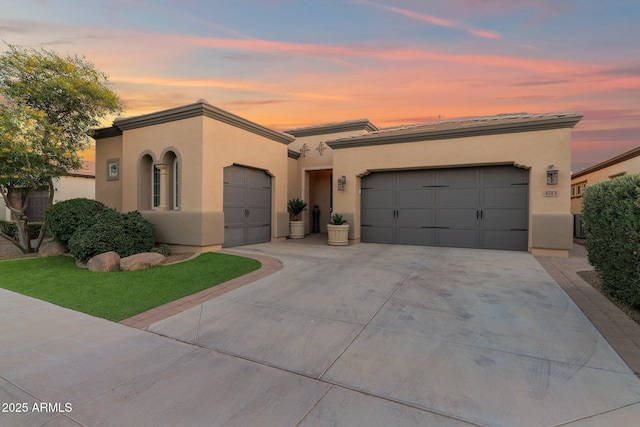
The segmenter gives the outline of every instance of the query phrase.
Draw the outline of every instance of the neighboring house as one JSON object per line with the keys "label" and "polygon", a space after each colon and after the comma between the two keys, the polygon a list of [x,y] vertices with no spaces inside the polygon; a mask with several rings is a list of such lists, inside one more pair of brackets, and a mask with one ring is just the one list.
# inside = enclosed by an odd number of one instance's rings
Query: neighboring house
{"label": "neighboring house", "polygon": [[584,189],[589,185],[613,179],[628,174],[636,174],[640,173],[640,146],[633,149],[572,174],[571,179],[571,212],[574,216],[574,237],[584,237],[584,233],[581,220],[581,215],[583,200]]}
{"label": "neighboring house", "polygon": [[[83,169],[73,171],[68,175],[54,180],[54,203],[74,198],[85,198],[94,199],[95,195],[95,162],[83,161]],[[44,213],[49,204],[49,190],[36,190],[32,194],[26,213],[30,221],[40,222],[44,220]],[[11,212],[5,205],[4,200],[0,198],[0,220],[9,220],[11,217]]]}
{"label": "neighboring house", "polygon": [[[312,207],[318,205],[324,230],[331,211],[342,214],[350,223],[349,241],[522,250],[536,254],[566,256],[572,245],[572,218],[569,199],[571,129],[581,120],[582,114],[507,114],[380,129],[365,119],[297,128],[279,132],[243,119],[200,100],[196,103],[151,114],[115,120],[112,127],[96,130],[96,199],[122,211],[138,210],[156,226],[157,240],[179,249],[199,252],[252,243],[282,240],[288,235],[287,199],[301,197],[310,205],[305,213],[309,232]],[[555,172],[554,185],[547,185],[550,166]]]}

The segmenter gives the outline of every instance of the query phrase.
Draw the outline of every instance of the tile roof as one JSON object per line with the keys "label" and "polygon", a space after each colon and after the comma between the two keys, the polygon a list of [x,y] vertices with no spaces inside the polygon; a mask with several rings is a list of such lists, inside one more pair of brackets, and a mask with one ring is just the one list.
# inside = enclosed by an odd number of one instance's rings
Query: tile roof
{"label": "tile roof", "polygon": [[331,148],[344,148],[363,145],[371,145],[428,140],[456,138],[473,136],[532,131],[539,130],[566,128],[573,128],[584,115],[574,112],[562,113],[531,114],[522,112],[523,113],[509,113],[478,117],[471,117],[408,125],[385,128],[362,135],[338,138],[327,142]]}

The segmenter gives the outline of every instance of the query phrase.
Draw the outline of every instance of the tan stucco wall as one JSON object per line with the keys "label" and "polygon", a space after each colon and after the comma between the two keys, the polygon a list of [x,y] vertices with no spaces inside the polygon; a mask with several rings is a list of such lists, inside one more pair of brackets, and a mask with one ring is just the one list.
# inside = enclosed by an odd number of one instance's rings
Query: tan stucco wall
{"label": "tan stucco wall", "polygon": [[[610,180],[612,176],[624,173],[628,175],[640,173],[640,156],[638,156],[621,162],[572,179],[570,184],[574,184],[586,181],[587,186],[592,185],[596,183]],[[583,199],[581,195],[580,197],[571,198],[571,212],[574,214],[579,214],[582,209],[582,203]]]}
{"label": "tan stucco wall", "polygon": [[228,166],[237,165],[265,170],[272,178],[272,239],[285,238],[288,234],[288,215],[287,211],[288,181],[287,165],[288,161],[287,145],[280,143],[221,122],[204,118],[202,158],[204,159],[203,171],[200,179],[205,183],[202,190],[202,207],[204,211],[223,212],[223,180],[224,168]]}
{"label": "tan stucco wall", "polygon": [[[122,167],[123,153],[122,136],[107,138],[97,140],[95,146],[96,171],[95,172],[95,199],[119,211],[123,211],[122,196],[123,182],[128,176]],[[111,159],[120,159],[120,175],[119,180],[107,181],[107,161]]]}
{"label": "tan stucco wall", "polygon": [[[570,165],[571,161],[570,142],[570,129],[528,132],[427,141],[346,148],[334,150],[333,179],[334,193],[334,212],[342,214],[351,220],[350,239],[356,242],[360,240],[360,178],[370,172],[395,169],[476,166],[498,164],[512,164],[529,169],[529,249],[533,252],[537,249],[550,249],[556,251],[558,255],[565,256],[572,233],[570,222]],[[544,217],[542,221],[565,217],[562,233],[556,234],[555,239],[540,238],[537,234],[544,231],[535,227],[534,218],[540,218],[550,213],[554,217]],[[546,185],[546,170],[552,163],[559,171],[559,185]],[[347,180],[345,191],[338,191],[335,177],[345,175]],[[544,197],[544,191],[557,191],[557,197]],[[535,248],[532,242],[541,242],[547,248]]]}
{"label": "tan stucco wall", "polygon": [[[272,240],[283,238],[288,234],[288,216],[286,207],[288,191],[287,145],[204,116],[199,116],[123,131],[123,136],[98,140],[96,149],[97,172],[96,198],[122,211],[141,210],[142,214],[156,226],[158,241],[181,247],[202,247],[220,249],[224,239],[223,189],[223,172],[225,166],[238,165],[265,170],[272,176]],[[151,156],[154,164],[162,163],[164,156],[169,151],[175,153],[180,163],[180,207],[176,210],[161,211],[146,209],[148,193],[141,191],[140,161],[145,154]],[[106,181],[106,159],[120,158],[120,181]]]}

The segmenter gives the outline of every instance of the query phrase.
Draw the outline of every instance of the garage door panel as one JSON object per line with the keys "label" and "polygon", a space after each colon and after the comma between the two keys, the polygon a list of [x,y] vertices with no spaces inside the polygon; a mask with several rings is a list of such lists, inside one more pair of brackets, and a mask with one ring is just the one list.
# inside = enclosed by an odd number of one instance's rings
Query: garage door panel
{"label": "garage door panel", "polygon": [[440,208],[438,211],[436,226],[443,227],[462,227],[477,228],[477,214],[478,210],[465,208],[458,209],[446,208]]}
{"label": "garage door panel", "polygon": [[244,224],[240,226],[225,226],[224,241],[224,246],[228,247],[242,245],[244,244],[245,236],[245,231]]}
{"label": "garage door panel", "polygon": [[492,209],[483,208],[483,227],[486,229],[504,229],[508,230],[513,229],[528,229],[528,214],[525,210],[519,209]]}
{"label": "garage door panel", "polygon": [[511,187],[507,188],[485,188],[483,191],[483,206],[488,207],[497,207],[510,208],[526,206],[528,198],[528,187],[525,188],[521,187]]}
{"label": "garage door panel", "polygon": [[247,195],[246,193],[247,201],[247,205],[252,206],[263,206],[265,207],[270,206],[271,198],[271,194],[269,189],[247,188]]}
{"label": "garage door panel", "polygon": [[363,177],[361,181],[363,188],[370,188],[376,190],[393,190],[394,186],[393,179],[395,172],[379,172]]}
{"label": "garage door panel", "polygon": [[251,226],[251,225],[246,228],[248,241],[253,242],[266,242],[270,241],[270,226],[265,226],[261,225]]}
{"label": "garage door panel", "polygon": [[248,186],[265,187],[271,187],[271,177],[261,170],[252,169],[248,168],[244,168],[246,172],[246,183]]}
{"label": "garage door panel", "polygon": [[234,166],[224,168],[224,179],[225,183],[232,184],[238,184],[244,187],[245,181],[245,176],[243,168]]}
{"label": "garage door panel", "polygon": [[403,171],[398,173],[398,187],[400,190],[413,189],[421,189],[427,186],[433,185],[435,178],[435,173],[431,171],[420,170],[410,171]]}
{"label": "garage door panel", "polygon": [[233,184],[229,184],[224,186],[223,192],[224,202],[225,206],[244,206],[244,201],[245,197],[244,192],[244,187]]}
{"label": "garage door panel", "polygon": [[415,189],[413,190],[399,190],[397,193],[397,204],[398,208],[430,208],[434,206],[435,198],[435,189]]}
{"label": "garage door panel", "polygon": [[397,230],[397,240],[403,244],[418,245],[435,245],[435,229],[427,229],[419,227],[399,227]]}
{"label": "garage door panel", "polygon": [[457,169],[443,169],[437,171],[438,176],[437,185],[447,185],[451,187],[457,187],[461,188],[468,187],[477,187],[478,183],[478,175],[477,168],[461,168]]}
{"label": "garage door panel", "polygon": [[528,242],[528,231],[526,230],[513,231],[507,230],[484,230],[483,235],[483,248],[489,249],[512,250],[526,250]]}
{"label": "garage door panel", "polygon": [[389,243],[393,242],[393,236],[394,232],[392,226],[371,226],[363,225],[361,228],[361,240],[366,242],[375,243]]}
{"label": "garage door panel", "polygon": [[363,190],[361,202],[363,207],[370,208],[391,208],[393,205],[393,199],[394,195],[393,191],[389,190],[377,191],[379,190]]}
{"label": "garage door panel", "polygon": [[469,248],[477,248],[479,243],[478,240],[478,232],[474,229],[436,229],[436,244],[439,246]]}
{"label": "garage door panel", "polygon": [[435,223],[435,209],[399,209],[397,212],[396,222],[399,227],[406,226],[416,226],[420,227],[427,226],[433,226]]}
{"label": "garage door panel", "polygon": [[385,226],[392,226],[394,219],[394,215],[393,210],[389,209],[368,209],[362,212],[361,221],[362,225]]}
{"label": "garage door panel", "polygon": [[457,189],[453,188],[441,188],[439,190],[438,205],[445,207],[476,207],[478,204],[478,190],[474,188]]}

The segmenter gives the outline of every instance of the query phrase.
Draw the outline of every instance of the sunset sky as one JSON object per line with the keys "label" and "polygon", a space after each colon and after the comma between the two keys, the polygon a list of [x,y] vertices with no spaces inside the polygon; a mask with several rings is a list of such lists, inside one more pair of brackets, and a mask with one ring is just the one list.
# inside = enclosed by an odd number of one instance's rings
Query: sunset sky
{"label": "sunset sky", "polygon": [[133,0],[0,0],[0,38],[4,43],[43,48],[85,57],[107,74],[126,105],[126,117],[187,104],[203,98],[215,106],[277,130],[300,126],[366,117],[379,127],[507,112],[582,112],[585,117],[573,131],[573,172],[640,145],[640,0],[213,0],[209,1]]}

